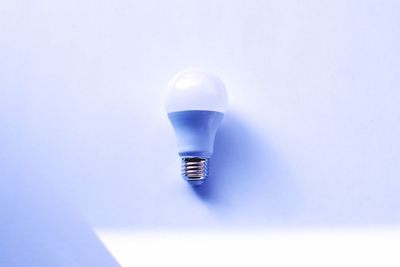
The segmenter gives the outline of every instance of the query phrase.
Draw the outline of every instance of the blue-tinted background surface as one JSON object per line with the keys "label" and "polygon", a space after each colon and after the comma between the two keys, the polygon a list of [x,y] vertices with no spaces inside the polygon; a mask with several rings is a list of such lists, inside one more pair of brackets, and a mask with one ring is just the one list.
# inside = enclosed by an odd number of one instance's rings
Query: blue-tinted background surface
{"label": "blue-tinted background surface", "polygon": [[[229,227],[304,227],[327,226],[400,225],[400,5],[398,1],[229,1],[197,0],[147,1],[0,1],[0,167],[3,196],[23,196],[20,187],[56,195],[80,214],[92,227],[113,228],[125,227],[133,230],[184,227],[200,228]],[[210,183],[199,191],[193,191],[179,176],[180,168],[174,134],[162,106],[164,89],[169,79],[178,71],[188,67],[200,67],[220,75],[230,93],[230,108],[217,136]],[[36,214],[31,205],[15,205],[8,199],[6,213]]]}

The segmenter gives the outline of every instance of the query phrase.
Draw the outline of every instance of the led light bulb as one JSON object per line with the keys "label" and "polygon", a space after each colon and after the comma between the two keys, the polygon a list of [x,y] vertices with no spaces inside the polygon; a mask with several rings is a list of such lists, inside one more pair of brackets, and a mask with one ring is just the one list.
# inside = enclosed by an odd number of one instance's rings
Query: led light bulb
{"label": "led light bulb", "polygon": [[214,141],[217,130],[223,118],[227,105],[227,95],[225,87],[221,80],[217,76],[198,69],[190,69],[178,73],[171,81],[168,87],[165,99],[165,107],[172,125],[175,131],[178,141],[178,152],[181,158],[182,164],[182,177],[192,185],[200,185],[204,183],[208,177],[208,162],[213,153]]}

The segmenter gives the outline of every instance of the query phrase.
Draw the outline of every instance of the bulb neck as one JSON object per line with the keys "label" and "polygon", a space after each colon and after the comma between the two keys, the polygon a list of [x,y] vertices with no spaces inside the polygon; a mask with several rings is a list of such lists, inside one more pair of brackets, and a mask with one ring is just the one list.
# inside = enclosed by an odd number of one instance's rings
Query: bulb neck
{"label": "bulb neck", "polygon": [[208,176],[208,158],[200,157],[183,157],[181,158],[182,166],[182,177],[190,184],[194,186],[198,186],[202,184],[207,180]]}
{"label": "bulb neck", "polygon": [[223,118],[224,114],[220,112],[201,110],[189,110],[183,111],[169,113],[168,116],[175,131],[178,143],[178,152],[181,157],[189,158],[192,157],[209,158],[213,153],[214,140],[218,128]]}

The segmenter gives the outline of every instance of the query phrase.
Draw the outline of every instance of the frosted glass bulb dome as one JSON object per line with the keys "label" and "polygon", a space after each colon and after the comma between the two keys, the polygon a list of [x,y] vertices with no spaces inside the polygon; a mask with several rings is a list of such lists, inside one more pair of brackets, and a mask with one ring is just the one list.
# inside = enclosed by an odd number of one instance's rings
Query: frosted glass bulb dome
{"label": "frosted glass bulb dome", "polygon": [[165,106],[167,113],[189,110],[201,110],[216,111],[225,113],[228,101],[225,87],[222,81],[217,76],[198,69],[190,69],[178,73],[171,81],[167,89],[167,93],[165,97]]}
{"label": "frosted glass bulb dome", "polygon": [[167,89],[167,93],[165,97],[165,107],[170,121],[175,131],[178,142],[178,152],[182,161],[182,177],[192,185],[201,185],[208,179],[209,160],[213,154],[214,148],[214,140],[219,126],[224,116],[228,102],[226,90],[224,84],[217,76],[198,69],[190,69],[178,73],[171,81]]}

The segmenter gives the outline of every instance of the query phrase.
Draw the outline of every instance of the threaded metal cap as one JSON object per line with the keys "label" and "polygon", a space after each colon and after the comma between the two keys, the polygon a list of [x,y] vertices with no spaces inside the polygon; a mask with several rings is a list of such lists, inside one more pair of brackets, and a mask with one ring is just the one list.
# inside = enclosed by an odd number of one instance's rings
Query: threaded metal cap
{"label": "threaded metal cap", "polygon": [[182,161],[182,177],[192,185],[197,186],[202,184],[207,180],[208,176],[208,158],[194,157],[183,157],[181,163]]}

